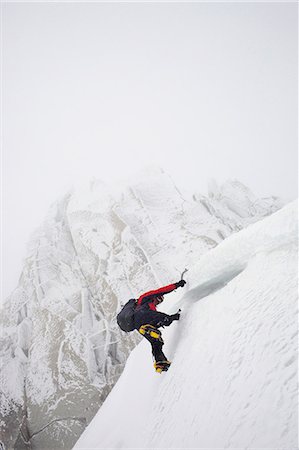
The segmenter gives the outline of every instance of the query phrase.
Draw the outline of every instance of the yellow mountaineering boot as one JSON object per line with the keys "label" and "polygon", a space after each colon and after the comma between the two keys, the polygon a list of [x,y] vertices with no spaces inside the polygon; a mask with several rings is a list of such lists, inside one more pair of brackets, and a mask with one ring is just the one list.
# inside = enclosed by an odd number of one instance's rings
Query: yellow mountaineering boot
{"label": "yellow mountaineering boot", "polygon": [[171,364],[171,362],[169,361],[159,361],[154,363],[154,367],[156,371],[156,372],[161,373],[168,370]]}

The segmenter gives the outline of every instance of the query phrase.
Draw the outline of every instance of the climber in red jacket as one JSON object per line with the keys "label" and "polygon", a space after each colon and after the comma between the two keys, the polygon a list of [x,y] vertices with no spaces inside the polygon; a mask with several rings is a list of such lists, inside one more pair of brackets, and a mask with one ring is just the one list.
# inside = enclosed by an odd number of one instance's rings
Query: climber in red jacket
{"label": "climber in red jacket", "polygon": [[157,372],[167,371],[171,363],[168,361],[162,350],[164,343],[161,332],[158,328],[168,326],[175,320],[179,320],[180,316],[180,309],[176,314],[170,315],[157,311],[156,308],[164,299],[163,295],[171,292],[179,287],[183,287],[186,283],[182,278],[179,282],[163,287],[159,289],[150,291],[143,294],[138,298],[134,316],[135,324],[135,328],[151,343],[153,356],[154,356],[155,362],[154,366]]}

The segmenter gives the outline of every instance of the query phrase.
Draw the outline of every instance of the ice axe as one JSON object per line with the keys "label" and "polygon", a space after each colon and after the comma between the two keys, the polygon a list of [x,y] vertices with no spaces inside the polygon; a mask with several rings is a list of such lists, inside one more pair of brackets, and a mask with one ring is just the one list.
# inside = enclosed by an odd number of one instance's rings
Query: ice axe
{"label": "ice axe", "polygon": [[185,274],[188,270],[186,267],[183,272],[181,274],[181,280],[185,279],[183,278]]}

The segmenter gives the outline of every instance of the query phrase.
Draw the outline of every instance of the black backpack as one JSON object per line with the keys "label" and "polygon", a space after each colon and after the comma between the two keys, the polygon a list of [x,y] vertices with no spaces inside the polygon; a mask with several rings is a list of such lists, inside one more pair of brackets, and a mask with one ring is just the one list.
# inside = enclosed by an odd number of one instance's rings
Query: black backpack
{"label": "black backpack", "polygon": [[124,331],[129,332],[134,330],[135,329],[134,318],[134,314],[136,306],[136,300],[134,299],[130,299],[122,308],[120,312],[118,313],[117,318],[117,322],[120,328]]}

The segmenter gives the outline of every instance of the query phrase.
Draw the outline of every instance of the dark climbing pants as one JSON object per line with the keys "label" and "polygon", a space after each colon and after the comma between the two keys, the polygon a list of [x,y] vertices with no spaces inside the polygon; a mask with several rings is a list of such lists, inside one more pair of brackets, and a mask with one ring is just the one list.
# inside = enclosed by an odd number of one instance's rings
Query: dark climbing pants
{"label": "dark climbing pants", "polygon": [[164,344],[160,330],[152,325],[147,324],[141,326],[138,331],[144,337],[150,342],[152,349],[152,353],[156,362],[164,361],[168,361],[162,350],[162,348]]}

